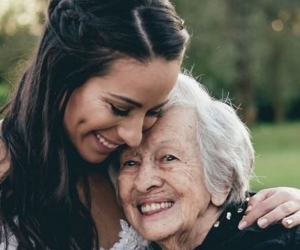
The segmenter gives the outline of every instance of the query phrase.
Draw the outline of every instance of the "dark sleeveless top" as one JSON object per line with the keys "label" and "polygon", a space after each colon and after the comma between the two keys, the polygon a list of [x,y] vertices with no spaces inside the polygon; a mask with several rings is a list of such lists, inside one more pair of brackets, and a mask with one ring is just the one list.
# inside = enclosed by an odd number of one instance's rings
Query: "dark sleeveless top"
{"label": "dark sleeveless top", "polygon": [[[291,229],[287,229],[282,226],[280,222],[273,224],[265,229],[261,229],[256,225],[251,226],[241,231],[238,228],[238,224],[244,215],[245,208],[247,207],[246,203],[239,205],[234,205],[228,206],[211,229],[202,244],[193,250],[300,250],[300,226]],[[160,249],[158,245],[152,243],[152,249],[156,250]]]}

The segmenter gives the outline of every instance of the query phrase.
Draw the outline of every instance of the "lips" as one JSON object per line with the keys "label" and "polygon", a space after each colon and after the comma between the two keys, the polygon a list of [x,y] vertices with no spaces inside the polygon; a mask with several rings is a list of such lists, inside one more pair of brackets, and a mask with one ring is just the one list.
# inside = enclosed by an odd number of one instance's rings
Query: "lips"
{"label": "lips", "polygon": [[139,211],[144,215],[146,215],[154,213],[171,208],[174,204],[175,203],[171,201],[168,201],[164,202],[157,202],[145,203],[138,206]]}
{"label": "lips", "polygon": [[100,143],[106,147],[110,149],[114,149],[118,147],[119,146],[118,144],[114,144],[110,142],[109,142],[100,135],[99,133],[95,132],[95,135]]}

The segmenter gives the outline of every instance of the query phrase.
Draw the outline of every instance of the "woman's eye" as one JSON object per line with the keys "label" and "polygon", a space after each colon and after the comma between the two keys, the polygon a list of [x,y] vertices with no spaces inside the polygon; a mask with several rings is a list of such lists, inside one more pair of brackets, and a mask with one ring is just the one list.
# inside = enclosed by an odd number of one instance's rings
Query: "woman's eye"
{"label": "woman's eye", "polygon": [[172,155],[167,155],[163,157],[163,160],[167,162],[173,161],[178,159],[174,156]]}
{"label": "woman's eye", "polygon": [[115,115],[122,116],[127,116],[129,115],[130,109],[121,108],[115,105],[110,103],[111,107],[112,110]]}
{"label": "woman's eye", "polygon": [[125,161],[124,163],[121,164],[122,169],[124,167],[132,167],[137,165],[137,162],[132,160],[127,160],[129,161]]}
{"label": "woman's eye", "polygon": [[159,109],[157,110],[149,110],[146,115],[147,116],[157,117],[161,117],[163,113],[162,110],[163,109]]}

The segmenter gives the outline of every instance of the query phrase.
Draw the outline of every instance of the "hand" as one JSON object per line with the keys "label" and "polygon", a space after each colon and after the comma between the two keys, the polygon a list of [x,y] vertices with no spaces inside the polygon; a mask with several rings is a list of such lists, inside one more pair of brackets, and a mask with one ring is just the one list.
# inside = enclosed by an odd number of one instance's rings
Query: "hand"
{"label": "hand", "polygon": [[287,228],[291,228],[295,226],[300,224],[300,190],[295,188],[283,187],[273,188],[265,189],[260,191],[249,200],[247,209],[245,215],[239,224],[239,229],[241,230],[252,224],[257,220],[257,223],[260,228],[265,228],[269,225],[273,223],[281,220],[283,226]]}

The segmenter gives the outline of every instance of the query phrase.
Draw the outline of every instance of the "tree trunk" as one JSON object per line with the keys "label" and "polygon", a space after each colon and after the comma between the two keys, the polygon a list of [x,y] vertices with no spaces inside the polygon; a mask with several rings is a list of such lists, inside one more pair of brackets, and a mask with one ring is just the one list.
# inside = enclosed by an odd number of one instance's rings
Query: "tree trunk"
{"label": "tree trunk", "polygon": [[253,98],[254,92],[252,72],[250,67],[251,61],[250,53],[249,49],[251,44],[249,44],[249,31],[247,23],[249,14],[251,7],[248,3],[235,0],[227,0],[227,7],[228,15],[227,13],[228,28],[230,39],[231,39],[237,54],[236,59],[235,68],[236,66],[236,76],[234,80],[234,84],[236,93],[236,98],[234,101],[236,105],[240,107],[238,112],[242,120],[248,124],[251,124],[255,122],[257,118],[257,109]]}

